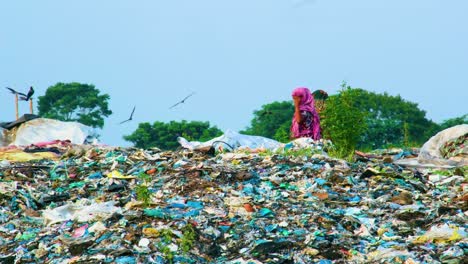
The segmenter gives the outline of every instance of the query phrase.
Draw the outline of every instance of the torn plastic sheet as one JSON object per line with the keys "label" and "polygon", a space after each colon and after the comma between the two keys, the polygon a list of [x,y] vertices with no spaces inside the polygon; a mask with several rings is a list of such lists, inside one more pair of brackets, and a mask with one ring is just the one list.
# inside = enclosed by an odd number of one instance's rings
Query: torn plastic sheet
{"label": "torn plastic sheet", "polygon": [[423,235],[416,238],[412,243],[419,244],[423,244],[428,242],[435,243],[444,243],[461,240],[467,237],[467,233],[463,227],[452,226],[446,225],[448,224],[444,224],[440,226],[432,226],[429,231],[428,231]]}
{"label": "torn plastic sheet", "polygon": [[93,140],[92,138],[95,133],[92,128],[77,122],[65,122],[51,119],[41,118],[36,118],[38,119],[31,120],[20,125],[16,131],[8,132],[16,134],[10,136],[15,139],[9,145],[23,146],[33,144],[39,142],[44,142],[56,140],[69,140],[74,144],[82,144]]}
{"label": "torn plastic sheet", "polygon": [[265,149],[274,150],[280,147],[284,146],[284,144],[275,140],[259,136],[244,135],[230,130],[227,130],[222,136],[214,138],[210,140],[205,142],[191,141],[191,142],[181,136],[177,139],[181,146],[188,149],[193,150],[209,149],[210,147],[232,150],[241,148],[256,149]]}
{"label": "torn plastic sheet", "polygon": [[298,138],[286,144],[279,142],[275,140],[260,136],[245,135],[229,130],[227,130],[224,135],[205,142],[189,141],[183,137],[179,137],[178,140],[182,147],[192,150],[209,150],[212,146],[216,150],[227,150],[232,151],[238,149],[242,149],[259,150],[266,149],[274,151],[280,148],[288,149],[293,148],[297,149],[308,148],[313,148],[319,151],[323,154],[326,154],[322,151],[324,145],[331,145],[331,141],[325,140],[321,140],[317,141],[310,138]]}
{"label": "torn plastic sheet", "polygon": [[110,217],[115,213],[122,213],[122,208],[114,206],[115,202],[113,201],[103,203],[94,203],[90,205],[86,206],[75,204],[69,204],[59,207],[52,209],[44,210],[43,215],[44,223],[47,225],[51,225],[57,223],[63,222],[69,220],[75,220],[79,222],[85,222],[97,220],[104,220]]}

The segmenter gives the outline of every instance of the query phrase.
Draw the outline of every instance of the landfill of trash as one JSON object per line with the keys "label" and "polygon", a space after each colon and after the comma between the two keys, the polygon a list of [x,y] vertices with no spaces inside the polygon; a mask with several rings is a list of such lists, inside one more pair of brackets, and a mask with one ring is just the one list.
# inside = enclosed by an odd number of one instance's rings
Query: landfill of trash
{"label": "landfill of trash", "polygon": [[38,146],[34,145],[19,149],[4,148],[0,152],[0,263],[278,263],[467,263],[468,239],[467,233],[468,197],[467,166],[446,169],[405,167],[394,164],[394,160],[417,156],[417,150],[384,150],[372,153],[357,153],[355,163],[333,158],[320,151],[298,149],[252,152],[244,150],[210,154],[194,150],[162,151],[156,148],[147,150],[72,144],[68,142],[57,141]]}

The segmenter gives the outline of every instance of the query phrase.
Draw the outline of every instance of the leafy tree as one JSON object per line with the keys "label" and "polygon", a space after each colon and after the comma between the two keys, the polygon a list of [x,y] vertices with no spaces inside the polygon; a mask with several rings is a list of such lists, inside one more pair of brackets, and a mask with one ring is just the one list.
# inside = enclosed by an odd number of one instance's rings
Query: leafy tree
{"label": "leafy tree", "polygon": [[355,98],[354,104],[362,111],[366,113],[367,117],[365,121],[368,126],[358,143],[359,148],[368,148],[373,149],[399,145],[401,146],[407,143],[420,145],[430,137],[432,132],[437,125],[433,122],[425,117],[426,112],[420,109],[417,103],[410,102],[403,99],[399,96],[391,96],[387,93],[379,94],[354,87]]}
{"label": "leafy tree", "polygon": [[136,147],[141,148],[159,147],[164,150],[175,150],[180,145],[177,141],[177,137],[181,136],[190,141],[206,141],[221,135],[222,131],[216,127],[211,127],[209,122],[194,121],[188,122],[184,120],[180,122],[172,121],[167,123],[156,121],[152,125],[148,122],[140,123],[137,129],[132,134],[124,136],[125,140],[133,143]]}
{"label": "leafy tree", "polygon": [[441,123],[439,125],[436,132],[438,132],[451,127],[462,124],[468,124],[468,114],[465,114],[465,115],[458,117],[453,118],[445,120]]}
{"label": "leafy tree", "polygon": [[321,121],[323,137],[329,139],[331,139],[335,146],[334,155],[343,158],[347,157],[353,153],[367,126],[365,122],[366,118],[366,112],[361,109],[356,105],[357,97],[359,96],[358,91],[347,87],[343,83],[343,89],[336,95],[330,96],[327,101],[327,106],[322,113],[322,119]]}
{"label": "leafy tree", "polygon": [[65,121],[76,121],[89,126],[102,128],[104,125],[104,117],[107,117],[113,113],[108,107],[108,101],[111,97],[106,94],[99,94],[100,92],[94,85],[78,83],[75,82],[71,83],[58,83],[48,88],[44,96],[39,96],[38,101],[39,116]]}
{"label": "leafy tree", "polygon": [[254,111],[254,117],[251,121],[251,125],[245,130],[240,133],[251,135],[257,135],[278,140],[279,141],[286,142],[290,140],[290,130],[291,122],[294,111],[294,107],[291,101],[284,101],[282,102],[275,102],[268,104],[262,106],[260,110]]}

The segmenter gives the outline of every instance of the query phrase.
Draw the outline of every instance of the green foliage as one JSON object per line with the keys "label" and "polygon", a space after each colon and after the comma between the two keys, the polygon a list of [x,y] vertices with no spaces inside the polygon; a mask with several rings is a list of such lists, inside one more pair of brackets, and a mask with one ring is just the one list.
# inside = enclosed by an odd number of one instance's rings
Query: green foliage
{"label": "green foliage", "polygon": [[[259,156],[264,157],[270,156],[277,155],[293,158],[302,157],[300,158],[307,157],[309,158],[316,154],[322,154],[322,151],[318,149],[312,148],[290,148],[286,146],[286,147],[282,148],[278,148],[278,149],[274,151],[272,150],[266,149],[258,153]],[[327,149],[331,146],[326,146],[326,150]],[[250,154],[247,150],[245,153]]]}
{"label": "green foliage", "polygon": [[124,136],[124,139],[133,143],[137,148],[145,148],[158,147],[164,150],[173,150],[180,146],[177,141],[177,137],[181,136],[190,141],[206,141],[221,135],[222,131],[215,127],[210,126],[209,122],[191,121],[190,123],[184,120],[180,122],[172,121],[166,123],[157,121],[152,124],[148,123],[140,123],[137,129],[132,134]]}
{"label": "green foliage", "polygon": [[352,153],[353,153],[366,128],[366,112],[360,109],[355,103],[357,101],[358,93],[357,91],[343,84],[342,90],[338,94],[328,98],[327,105],[323,113],[322,125],[324,137],[332,140],[335,148],[334,154],[340,158],[348,157]]}
{"label": "green foliage", "polygon": [[273,139],[274,139],[280,142],[286,143],[290,141],[291,141],[291,134],[290,130],[292,121],[292,117],[286,121],[281,125],[279,127],[276,131],[273,137]]}
{"label": "green foliage", "polygon": [[161,249],[161,251],[163,254],[165,259],[169,261],[169,263],[173,263],[174,254],[170,249],[169,247],[165,246],[164,245]]}
{"label": "green foliage", "polygon": [[159,235],[161,237],[161,241],[157,244],[159,250],[163,255],[166,260],[170,263],[173,263],[174,254],[171,250],[168,245],[172,242],[173,234],[171,230],[169,229],[161,229]]}
{"label": "green foliage", "polygon": [[410,146],[409,139],[409,126],[407,122],[404,122],[403,127],[403,137],[404,145],[406,148]]}
{"label": "green foliage", "polygon": [[363,90],[363,89],[356,88],[351,90],[355,92],[354,105],[367,115],[365,120],[367,127],[358,143],[358,147],[362,149],[369,149],[386,148],[390,146],[401,146],[418,145],[424,143],[432,134],[433,129],[438,126],[425,117],[425,111],[419,109],[417,104],[403,99],[399,96],[391,96],[386,93],[380,94]]}
{"label": "green foliage", "polygon": [[104,117],[107,117],[113,113],[108,107],[109,95],[105,94],[99,95],[100,91],[93,85],[73,82],[74,83],[58,83],[48,88],[45,95],[38,98],[38,108],[40,116],[65,121],[76,121],[89,126],[102,128],[104,125]]}
{"label": "green foliage", "polygon": [[254,111],[254,117],[251,121],[251,125],[245,130],[240,132],[249,135],[256,135],[275,139],[281,142],[288,142],[290,139],[290,130],[291,122],[294,111],[294,107],[292,103],[288,101],[281,102],[275,102],[268,104],[262,106],[260,110]]}
{"label": "green foliage", "polygon": [[161,230],[160,231],[160,235],[162,238],[163,242],[168,243],[170,243],[172,241],[173,235],[172,231],[169,229],[163,229]]}
{"label": "green foliage", "polygon": [[167,245],[163,244],[158,244],[158,247],[160,251],[163,255],[165,259],[166,260],[170,263],[173,263],[174,255],[174,254]]}
{"label": "green foliage", "polygon": [[139,177],[140,183],[136,186],[135,191],[137,195],[137,199],[138,201],[142,201],[144,206],[146,207],[150,205],[151,200],[151,196],[152,194],[148,186],[151,180],[151,177],[145,173],[140,173]]}
{"label": "green foliage", "polygon": [[438,132],[454,126],[462,124],[468,124],[468,114],[466,114],[462,116],[449,119],[446,120],[439,124],[439,125],[437,128],[437,130],[434,134]]}
{"label": "green foliage", "polygon": [[462,166],[464,167],[459,167],[451,169],[435,169],[430,172],[433,174],[434,174],[446,176],[455,176],[453,175],[463,176],[466,178],[468,175],[468,166]]}
{"label": "green foliage", "polygon": [[184,253],[188,253],[192,247],[194,243],[196,238],[196,234],[193,226],[191,225],[193,224],[188,224],[182,229],[183,235],[180,242],[180,246],[182,250]]}
{"label": "green foliage", "polygon": [[354,162],[354,152],[346,149],[344,148],[338,148],[335,146],[327,149],[327,152],[329,156],[338,158],[343,159],[349,162]]}
{"label": "green foliage", "polygon": [[312,148],[300,148],[296,149],[281,149],[276,152],[276,154],[279,154],[284,156],[296,158],[299,157],[311,157],[315,154],[320,154],[323,152],[319,150]]}

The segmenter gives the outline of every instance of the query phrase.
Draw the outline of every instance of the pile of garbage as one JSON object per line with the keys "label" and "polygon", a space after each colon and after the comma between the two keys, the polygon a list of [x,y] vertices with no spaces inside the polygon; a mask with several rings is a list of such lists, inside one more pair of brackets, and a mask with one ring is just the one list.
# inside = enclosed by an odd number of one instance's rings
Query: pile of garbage
{"label": "pile of garbage", "polygon": [[19,153],[42,153],[37,157],[6,155],[11,149],[0,149],[0,176],[0,263],[291,263],[467,263],[468,239],[467,231],[468,199],[467,167],[454,167],[450,169],[406,167],[394,164],[393,160],[418,156],[413,150],[398,150],[370,153],[358,153],[356,163],[329,157],[320,151],[288,145],[280,151],[266,151],[252,152],[241,150],[216,154],[187,149],[171,152],[150,149],[118,148],[87,145],[77,145],[64,141],[53,141],[39,146],[33,145],[21,148]]}

